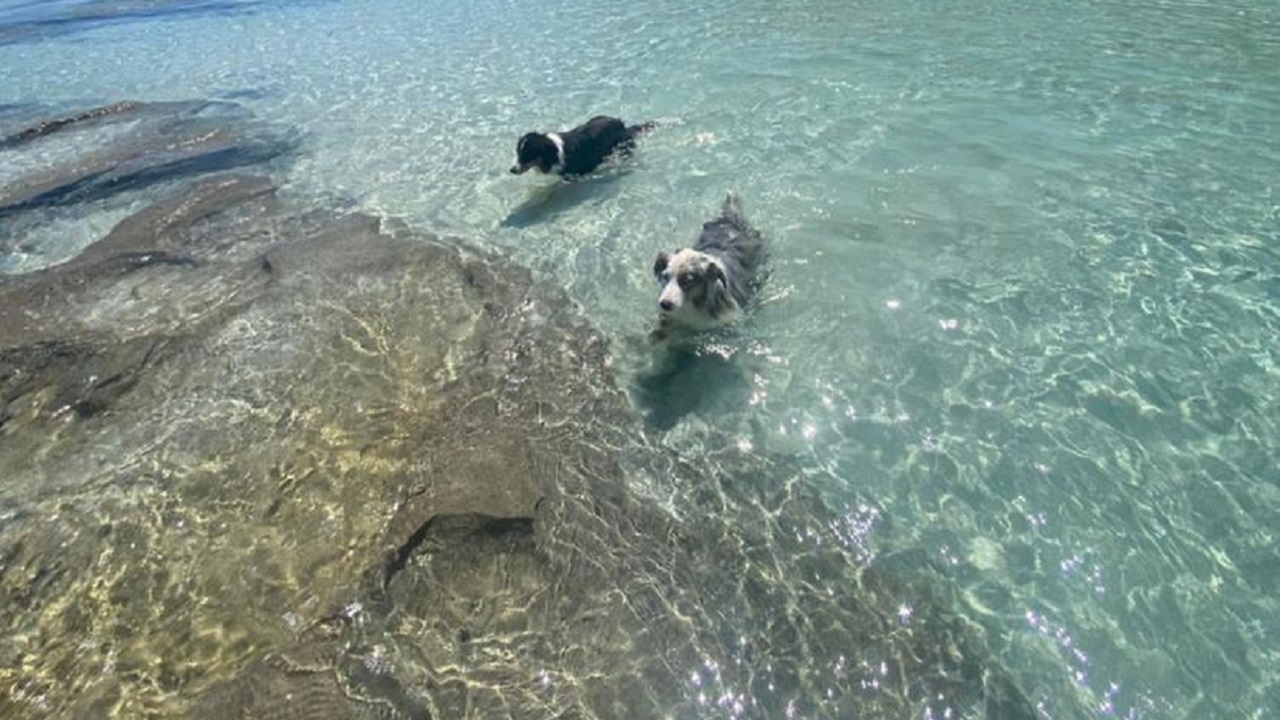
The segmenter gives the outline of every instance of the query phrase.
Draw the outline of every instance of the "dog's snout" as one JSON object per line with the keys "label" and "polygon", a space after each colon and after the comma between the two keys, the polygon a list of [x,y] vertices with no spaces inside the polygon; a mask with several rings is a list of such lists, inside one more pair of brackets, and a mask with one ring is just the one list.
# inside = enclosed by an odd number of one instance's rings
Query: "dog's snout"
{"label": "dog's snout", "polygon": [[666,312],[671,312],[674,308],[674,303],[669,299],[660,299],[659,305],[662,310]]}

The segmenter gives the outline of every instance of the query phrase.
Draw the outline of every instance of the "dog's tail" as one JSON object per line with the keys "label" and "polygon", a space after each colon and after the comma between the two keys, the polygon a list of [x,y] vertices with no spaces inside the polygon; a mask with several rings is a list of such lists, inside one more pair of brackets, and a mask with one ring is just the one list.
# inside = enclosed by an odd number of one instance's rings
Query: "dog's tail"
{"label": "dog's tail", "polygon": [[627,129],[629,133],[632,137],[637,137],[653,130],[657,128],[659,123],[653,120],[630,126]]}
{"label": "dog's tail", "polygon": [[742,212],[740,198],[736,192],[732,191],[728,191],[721,210],[722,216],[733,220],[739,223],[743,223],[744,219]]}

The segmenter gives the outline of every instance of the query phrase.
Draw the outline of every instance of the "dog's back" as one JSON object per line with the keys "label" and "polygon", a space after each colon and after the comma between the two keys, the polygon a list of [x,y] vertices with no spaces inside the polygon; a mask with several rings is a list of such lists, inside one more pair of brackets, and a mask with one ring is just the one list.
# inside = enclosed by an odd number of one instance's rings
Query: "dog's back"
{"label": "dog's back", "polygon": [[634,140],[638,136],[653,130],[657,127],[657,121],[647,121],[637,124],[628,126],[619,118],[601,115],[593,117],[581,125],[563,134],[566,135],[576,135],[586,142],[597,143],[611,147]]}
{"label": "dog's back", "polygon": [[616,152],[626,153],[633,147],[636,133],[618,118],[606,116],[596,116],[579,126],[562,134],[564,145],[565,163],[563,174],[570,176],[590,173],[606,158]]}
{"label": "dog's back", "polygon": [[584,123],[561,134],[565,138],[567,149],[570,143],[575,143],[584,146],[590,145],[611,148],[630,137],[629,130],[623,121],[619,118],[607,116],[595,116]]}
{"label": "dog's back", "polygon": [[729,192],[724,202],[719,217],[705,223],[693,249],[715,256],[724,266],[727,290],[740,307],[744,307],[759,285],[760,276],[767,254],[766,242],[761,234],[750,226],[743,216],[739,198],[735,193]]}

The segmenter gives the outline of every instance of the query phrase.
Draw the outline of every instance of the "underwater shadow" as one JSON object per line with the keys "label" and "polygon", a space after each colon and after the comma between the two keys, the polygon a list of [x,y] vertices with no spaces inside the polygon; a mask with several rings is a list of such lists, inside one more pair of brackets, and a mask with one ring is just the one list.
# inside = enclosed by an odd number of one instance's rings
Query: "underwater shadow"
{"label": "underwater shadow", "polygon": [[751,395],[751,383],[740,353],[724,345],[706,343],[664,347],[657,350],[658,356],[650,366],[637,374],[632,384],[632,394],[643,415],[647,426],[662,431],[670,430],[688,415],[718,415],[746,409]]}
{"label": "underwater shadow", "polygon": [[574,180],[563,180],[552,184],[535,186],[530,192],[527,198],[501,221],[500,227],[524,228],[548,220],[573,208],[584,202],[606,198],[616,192],[617,183],[624,173],[613,171]]}

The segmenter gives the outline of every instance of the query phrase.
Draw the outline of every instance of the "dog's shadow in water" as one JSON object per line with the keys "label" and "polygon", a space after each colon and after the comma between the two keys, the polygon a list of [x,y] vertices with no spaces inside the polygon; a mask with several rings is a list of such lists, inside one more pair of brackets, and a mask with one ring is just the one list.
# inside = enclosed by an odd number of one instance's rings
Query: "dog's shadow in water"
{"label": "dog's shadow in water", "polygon": [[745,409],[751,395],[751,384],[739,353],[727,353],[712,345],[691,345],[661,348],[659,361],[637,374],[633,383],[633,396],[643,412],[646,424],[661,431],[670,430],[689,414],[712,416]]}
{"label": "dog's shadow in water", "polygon": [[548,220],[584,202],[606,198],[615,191],[617,180],[624,174],[616,169],[571,180],[562,180],[551,184],[535,186],[527,198],[500,222],[501,227],[523,228]]}

